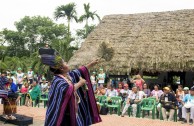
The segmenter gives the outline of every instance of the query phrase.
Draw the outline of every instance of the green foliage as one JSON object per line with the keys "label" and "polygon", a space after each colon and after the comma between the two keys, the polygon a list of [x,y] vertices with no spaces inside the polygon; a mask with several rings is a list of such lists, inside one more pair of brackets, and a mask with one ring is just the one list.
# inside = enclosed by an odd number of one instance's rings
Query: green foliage
{"label": "green foliage", "polygon": [[88,3],[89,4],[84,4],[84,14],[80,16],[79,21],[79,22],[83,22],[85,19],[86,23],[84,29],[85,27],[85,35],[86,35],[85,39],[87,36],[91,31],[91,29],[88,29],[92,27],[90,26],[89,28],[88,22],[88,21],[90,17],[93,21],[95,16],[96,17],[97,17],[100,22],[100,19],[99,15],[95,12],[97,11],[91,12],[90,9],[90,4]]}
{"label": "green foliage", "polygon": [[[54,14],[55,19],[64,18],[67,20],[67,26],[63,24],[57,24],[52,21],[49,17],[35,16],[32,17],[28,16],[23,17],[21,20],[15,22],[16,31],[11,30],[7,29],[3,29],[3,31],[0,31],[0,70],[4,70],[8,69],[11,70],[15,70],[20,66],[23,70],[27,70],[30,65],[35,72],[42,73],[48,71],[48,67],[44,66],[40,61],[38,54],[38,49],[48,43],[55,49],[58,51],[65,61],[68,61],[73,55],[74,51],[78,49],[78,47],[71,46],[71,42],[75,40],[74,39],[71,34],[70,29],[70,24],[72,20],[78,21],[77,14],[75,9],[76,5],[75,3],[69,3],[69,4],[58,6],[55,11]],[[84,4],[85,16],[83,14],[80,18],[80,22],[86,20],[86,26],[82,29],[77,30],[77,35],[81,39],[85,39],[92,30],[94,29],[95,25],[88,26],[88,19],[90,18],[93,20],[95,16],[100,19],[96,12],[90,12],[90,4]]]}
{"label": "green foliage", "polygon": [[[76,30],[76,35],[79,36],[81,39],[84,39],[87,38],[88,35],[93,31],[96,26],[95,25],[91,25],[91,26],[85,26],[83,29],[78,29],[78,30]],[[88,30],[86,33],[86,29]],[[86,27],[88,27],[86,28]]]}
{"label": "green foliage", "polygon": [[66,18],[68,22],[68,27],[67,31],[68,29],[67,36],[67,41],[70,45],[71,40],[70,42],[71,39],[70,26],[71,19],[72,20],[74,19],[77,23],[77,15],[76,8],[75,10],[76,4],[74,3],[68,3],[70,4],[62,5],[57,7],[54,13],[54,16],[56,20],[60,18]]}

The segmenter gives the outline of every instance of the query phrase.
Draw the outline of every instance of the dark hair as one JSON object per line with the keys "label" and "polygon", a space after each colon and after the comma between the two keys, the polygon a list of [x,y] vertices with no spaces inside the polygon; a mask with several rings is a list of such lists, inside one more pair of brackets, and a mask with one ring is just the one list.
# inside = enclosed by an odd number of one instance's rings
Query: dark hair
{"label": "dark hair", "polygon": [[183,88],[183,86],[181,85],[179,85],[177,86]]}
{"label": "dark hair", "polygon": [[160,90],[160,86],[157,84],[155,84],[154,87],[157,86],[158,88],[158,90]]}
{"label": "dark hair", "polygon": [[39,80],[35,79],[32,81],[37,83],[35,84],[38,84],[38,81]]}
{"label": "dark hair", "polygon": [[49,68],[52,73],[55,74],[61,74],[62,73],[60,69],[56,69],[51,67]]}

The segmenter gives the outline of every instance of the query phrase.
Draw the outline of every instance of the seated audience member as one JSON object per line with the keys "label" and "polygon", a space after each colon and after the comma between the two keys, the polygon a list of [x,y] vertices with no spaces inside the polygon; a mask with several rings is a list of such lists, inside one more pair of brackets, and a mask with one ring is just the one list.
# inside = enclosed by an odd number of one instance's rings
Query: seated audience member
{"label": "seated audience member", "polygon": [[[174,94],[170,92],[170,88],[168,87],[164,87],[163,90],[164,92],[160,98],[160,101],[159,101],[161,104],[162,116],[165,121],[170,120],[168,121],[173,121],[174,117],[174,113],[178,104],[177,100]],[[167,119],[166,111],[170,111],[169,114],[169,118]]]}
{"label": "seated audience member", "polygon": [[109,85],[107,86],[108,88],[106,92],[105,96],[110,97],[118,96],[118,94],[116,90],[114,89],[113,85]]}
{"label": "seated audience member", "polygon": [[134,118],[136,115],[137,109],[137,105],[141,100],[139,96],[139,93],[137,87],[133,87],[132,90],[132,92],[130,93],[126,102],[126,105],[125,105],[123,110],[122,113],[121,117],[124,117],[124,115],[128,109],[129,106],[133,106],[132,107],[133,111],[132,109],[133,113],[134,114],[132,114]]}
{"label": "seated audience member", "polygon": [[[21,92],[23,96],[24,95],[25,98],[26,96],[26,95],[28,92],[28,87],[29,87],[28,83],[25,83],[24,86],[23,85],[19,92],[20,94]],[[16,104],[21,98],[21,96],[18,96],[17,100],[16,98]]]}
{"label": "seated audience member", "polygon": [[33,80],[32,87],[32,88],[27,95],[26,100],[25,106],[26,105],[27,106],[31,105],[30,106],[32,105],[32,101],[35,100],[37,100],[38,96],[39,97],[41,90],[40,92],[40,88],[38,84],[37,85],[38,81],[37,80]]}
{"label": "seated audience member", "polygon": [[47,85],[48,89],[47,87],[47,92],[49,92],[51,84],[51,82],[48,82],[48,87]]}
{"label": "seated audience member", "polygon": [[46,83],[46,79],[44,77],[42,80],[43,82],[41,84],[41,93],[45,93],[46,92],[48,88],[48,84]]}
{"label": "seated audience member", "polygon": [[[155,84],[157,85],[154,85],[154,89],[151,93],[150,95],[151,97],[155,97],[157,102],[158,100],[159,102],[160,97],[163,93],[163,91],[158,88],[160,88],[159,85]],[[160,102],[157,106],[157,110],[159,113],[160,116],[161,103],[160,105]]]}
{"label": "seated audience member", "polygon": [[176,91],[176,96],[178,103],[178,113],[179,121],[183,120],[182,119],[182,102],[184,95],[184,91],[182,85],[178,85],[178,89]]}
{"label": "seated audience member", "polygon": [[12,93],[16,93],[17,91],[17,85],[14,83],[12,78],[9,78],[10,89],[9,89]]}
{"label": "seated audience member", "polygon": [[183,100],[184,98],[187,94],[190,94],[190,92],[188,87],[185,87],[183,88],[184,94]]}
{"label": "seated audience member", "polygon": [[139,98],[142,99],[146,97],[147,97],[145,93],[144,94],[144,90],[143,92],[138,86],[137,89],[139,93]]}
{"label": "seated audience member", "polygon": [[116,89],[119,95],[120,92],[123,88],[122,84],[120,82],[118,85],[118,89]]}
{"label": "seated audience member", "polygon": [[165,87],[167,87],[171,90],[169,91],[174,94],[175,95],[176,95],[172,88],[170,84],[169,84]]}
{"label": "seated audience member", "polygon": [[143,86],[143,92],[148,96],[146,97],[150,97],[151,92],[150,89],[149,89],[147,84],[145,83]]}
{"label": "seated audience member", "polygon": [[104,89],[103,85],[100,85],[96,90],[94,93],[98,96],[105,95],[106,94],[106,90]]}
{"label": "seated audience member", "polygon": [[124,89],[121,89],[120,93],[118,95],[122,97],[122,101],[125,101],[131,92],[128,87],[128,84],[124,84]]}
{"label": "seated audience member", "polygon": [[[182,114],[182,119],[183,117],[182,124],[187,123],[187,113],[189,109],[190,111],[190,115],[189,124],[192,125],[193,124],[194,114],[194,85],[192,88],[191,86],[190,93],[191,94],[186,94],[182,101],[183,101]],[[189,104],[191,105],[188,105]]]}
{"label": "seated audience member", "polygon": [[161,90],[159,90],[159,85],[154,85],[154,90],[152,91],[150,96],[155,97],[157,101],[159,100],[161,95],[163,94],[163,91]]}

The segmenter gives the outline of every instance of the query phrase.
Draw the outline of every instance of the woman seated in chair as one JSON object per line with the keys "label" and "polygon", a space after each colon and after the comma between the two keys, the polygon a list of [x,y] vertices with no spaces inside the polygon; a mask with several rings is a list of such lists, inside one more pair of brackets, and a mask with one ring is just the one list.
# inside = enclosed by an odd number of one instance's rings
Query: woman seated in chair
{"label": "woman seated in chair", "polygon": [[37,100],[38,96],[39,98],[40,93],[40,89],[39,85],[36,84],[38,83],[37,80],[34,80],[32,84],[32,88],[29,92],[26,97],[26,100],[25,105],[27,106],[31,106],[32,105],[32,101]]}
{"label": "woman seated in chair", "polygon": [[102,86],[104,85],[100,85],[96,90],[95,92],[94,90],[94,94],[96,94],[98,96],[105,95],[106,91],[104,87]]}
{"label": "woman seated in chair", "polygon": [[18,103],[22,96],[24,96],[24,100],[25,99],[28,92],[29,83],[28,85],[27,81],[22,88],[21,88],[19,92],[21,95],[19,95],[16,101]]}

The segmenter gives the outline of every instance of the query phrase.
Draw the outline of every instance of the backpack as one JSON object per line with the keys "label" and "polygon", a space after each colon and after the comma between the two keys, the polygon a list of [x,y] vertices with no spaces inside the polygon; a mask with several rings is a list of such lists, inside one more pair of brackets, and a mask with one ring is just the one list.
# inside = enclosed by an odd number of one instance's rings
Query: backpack
{"label": "backpack", "polygon": [[107,115],[108,113],[108,107],[104,106],[102,106],[100,110],[100,114],[103,115]]}

